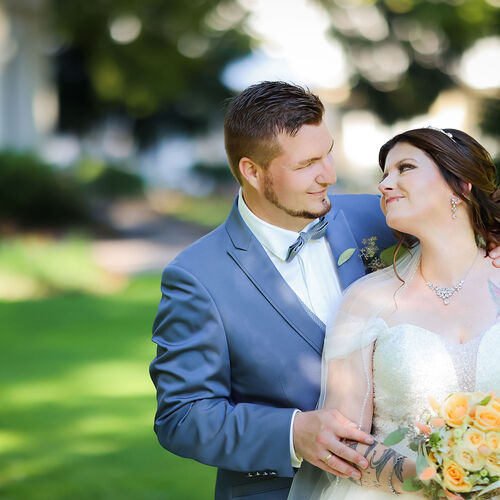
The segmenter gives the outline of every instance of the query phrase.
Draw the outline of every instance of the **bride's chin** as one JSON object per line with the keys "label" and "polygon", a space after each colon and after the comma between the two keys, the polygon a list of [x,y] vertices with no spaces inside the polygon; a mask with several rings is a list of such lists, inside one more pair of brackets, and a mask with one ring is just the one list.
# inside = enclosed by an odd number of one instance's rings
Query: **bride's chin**
{"label": "bride's chin", "polygon": [[401,217],[391,216],[391,214],[387,214],[386,219],[386,224],[392,229],[398,231],[402,233],[413,234],[410,227],[409,228],[410,224],[405,224],[405,219],[404,221]]}

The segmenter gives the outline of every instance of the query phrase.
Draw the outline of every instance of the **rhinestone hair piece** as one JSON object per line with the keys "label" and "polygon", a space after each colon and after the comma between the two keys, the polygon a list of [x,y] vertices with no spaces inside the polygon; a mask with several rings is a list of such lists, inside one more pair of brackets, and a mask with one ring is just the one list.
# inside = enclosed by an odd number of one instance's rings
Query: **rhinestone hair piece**
{"label": "rhinestone hair piece", "polygon": [[440,128],[432,126],[428,126],[425,128],[433,130],[440,132],[444,134],[454,141],[455,143],[453,135],[449,132],[447,132],[444,130]]}

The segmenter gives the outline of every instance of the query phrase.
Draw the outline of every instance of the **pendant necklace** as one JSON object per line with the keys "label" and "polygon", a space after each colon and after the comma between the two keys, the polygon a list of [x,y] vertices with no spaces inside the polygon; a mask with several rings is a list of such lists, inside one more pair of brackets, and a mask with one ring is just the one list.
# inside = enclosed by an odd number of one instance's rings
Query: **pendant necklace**
{"label": "pendant necklace", "polygon": [[444,287],[436,285],[429,281],[427,281],[423,275],[421,264],[420,267],[420,272],[423,279],[425,283],[430,289],[434,291],[437,296],[443,300],[444,305],[450,305],[450,299],[453,295],[461,290],[463,286],[465,281],[469,274],[476,261],[479,254],[479,249],[472,263],[462,279],[455,285],[450,287]]}

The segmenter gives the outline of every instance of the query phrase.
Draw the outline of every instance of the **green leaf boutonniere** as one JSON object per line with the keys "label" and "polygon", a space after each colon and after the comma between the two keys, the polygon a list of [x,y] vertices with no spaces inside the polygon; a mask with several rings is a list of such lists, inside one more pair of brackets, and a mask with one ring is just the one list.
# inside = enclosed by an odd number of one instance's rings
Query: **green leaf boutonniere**
{"label": "green leaf boutonniere", "polygon": [[[362,240],[363,245],[359,251],[359,255],[362,259],[365,266],[369,271],[375,271],[392,265],[396,244],[381,251],[380,250],[377,244],[377,236],[373,236]],[[337,261],[337,265],[340,266],[349,260],[354,255],[356,248],[349,248],[342,252]],[[401,247],[396,258],[399,259],[407,251]]]}
{"label": "green leaf boutonniere", "polygon": [[340,266],[346,262],[351,258],[354,253],[356,249],[354,248],[349,248],[342,252],[338,259],[337,264],[339,266]]}

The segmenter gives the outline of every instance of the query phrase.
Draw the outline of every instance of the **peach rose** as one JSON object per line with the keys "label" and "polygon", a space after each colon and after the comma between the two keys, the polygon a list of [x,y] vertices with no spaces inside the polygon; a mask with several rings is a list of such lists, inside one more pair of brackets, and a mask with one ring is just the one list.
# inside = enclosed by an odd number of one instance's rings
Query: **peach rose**
{"label": "peach rose", "polygon": [[472,428],[467,429],[463,436],[464,443],[466,447],[473,449],[478,449],[481,445],[485,444],[485,435],[482,431],[472,427]]}
{"label": "peach rose", "polygon": [[494,452],[498,453],[500,450],[500,436],[498,432],[494,431],[491,431],[486,433],[485,440],[485,444]]}
{"label": "peach rose", "polygon": [[454,462],[449,460],[445,460],[443,464],[443,479],[445,488],[452,491],[457,492],[470,492],[472,488],[471,484],[468,480],[465,470],[461,466]]}
{"label": "peach rose", "polygon": [[445,420],[439,417],[433,417],[432,419],[431,417],[429,424],[430,422],[431,427],[435,428],[439,428],[444,426],[445,424]]}
{"label": "peach rose", "polygon": [[441,407],[440,411],[440,415],[450,427],[458,427],[462,425],[469,412],[469,405],[468,398],[462,393],[453,393],[446,398]]}
{"label": "peach rose", "polygon": [[463,446],[458,446],[453,451],[453,456],[456,463],[466,469],[466,470],[474,472],[479,470],[483,467],[484,463],[484,459],[477,451]]}
{"label": "peach rose", "polygon": [[419,479],[423,481],[426,481],[432,479],[436,474],[436,470],[434,467],[430,466],[423,470],[419,476]]}
{"label": "peach rose", "polygon": [[421,422],[416,422],[415,425],[421,433],[422,433],[428,436],[432,433],[431,429],[428,425],[420,423]]}
{"label": "peach rose", "polygon": [[474,420],[473,425],[478,428],[484,431],[500,431],[500,412],[497,412],[493,407],[488,404],[487,406],[476,406]]}

